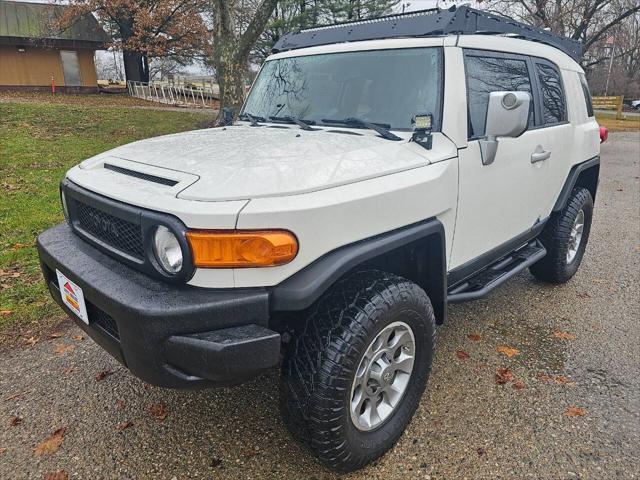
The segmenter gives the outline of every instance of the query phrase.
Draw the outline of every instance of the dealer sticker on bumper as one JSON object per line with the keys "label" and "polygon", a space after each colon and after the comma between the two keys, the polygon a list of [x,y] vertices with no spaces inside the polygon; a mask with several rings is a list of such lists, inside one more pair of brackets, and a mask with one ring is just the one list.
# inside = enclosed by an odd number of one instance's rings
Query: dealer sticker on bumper
{"label": "dealer sticker on bumper", "polygon": [[61,271],[56,270],[59,288],[61,293],[62,300],[67,307],[78,316],[81,320],[89,325],[89,321],[82,289],[60,272]]}

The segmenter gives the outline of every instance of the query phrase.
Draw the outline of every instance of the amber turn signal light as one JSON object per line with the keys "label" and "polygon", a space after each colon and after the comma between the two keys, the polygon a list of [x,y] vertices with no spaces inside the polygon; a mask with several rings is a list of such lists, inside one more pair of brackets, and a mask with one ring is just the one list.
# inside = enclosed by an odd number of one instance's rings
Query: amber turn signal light
{"label": "amber turn signal light", "polygon": [[234,268],[265,267],[283,265],[294,259],[298,251],[298,243],[296,237],[290,232],[283,230],[255,231],[246,230],[194,230],[186,232],[186,236],[192,251],[194,266],[204,268]]}

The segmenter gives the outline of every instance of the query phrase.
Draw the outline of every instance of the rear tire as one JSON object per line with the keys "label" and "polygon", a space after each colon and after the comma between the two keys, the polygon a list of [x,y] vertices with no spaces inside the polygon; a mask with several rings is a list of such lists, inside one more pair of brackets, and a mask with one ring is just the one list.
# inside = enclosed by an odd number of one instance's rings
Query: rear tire
{"label": "rear tire", "polygon": [[[344,472],[354,471],[377,459],[393,446],[402,434],[417,408],[430,372],[435,345],[435,318],[429,298],[423,290],[414,283],[394,275],[378,271],[366,271],[353,274],[338,282],[310,308],[304,321],[294,333],[285,353],[281,378],[281,408],[286,425],[294,436],[308,446],[321,462],[333,469]],[[412,355],[410,374],[400,370],[401,363],[405,366]],[[361,418],[374,419],[372,404],[379,422],[361,423]],[[367,399],[363,400],[357,395],[366,390]],[[388,367],[380,370],[375,358]],[[404,389],[396,396],[396,389],[402,384]],[[394,407],[389,407],[391,399],[395,399]]]}
{"label": "rear tire", "polygon": [[589,191],[584,188],[575,188],[563,209],[559,212],[553,213],[539,238],[547,251],[547,255],[530,267],[531,273],[541,280],[553,283],[563,283],[568,281],[577,271],[581,263],[589,237],[593,212],[593,200]]}

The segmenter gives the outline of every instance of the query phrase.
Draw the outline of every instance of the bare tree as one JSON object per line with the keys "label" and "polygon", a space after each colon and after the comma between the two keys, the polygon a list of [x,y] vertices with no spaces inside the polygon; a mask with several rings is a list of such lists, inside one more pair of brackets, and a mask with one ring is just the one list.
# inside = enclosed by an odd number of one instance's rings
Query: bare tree
{"label": "bare tree", "polygon": [[245,97],[245,81],[250,53],[257,40],[262,33],[276,6],[278,0],[256,0],[252,2],[246,2],[239,0],[210,0],[210,9],[212,25],[212,32],[213,50],[212,57],[220,89],[220,116],[224,107],[232,107],[237,115],[242,105]]}
{"label": "bare tree", "polygon": [[628,98],[636,99],[640,97],[640,13],[626,19],[612,29],[606,38],[594,44],[584,65],[587,72],[593,93],[598,94],[606,94],[623,95]]}
{"label": "bare tree", "polygon": [[640,3],[636,0],[491,0],[486,4],[492,11],[541,28],[548,28],[554,32],[581,41],[585,53],[598,42],[605,38],[609,32],[627,18],[640,12]]}

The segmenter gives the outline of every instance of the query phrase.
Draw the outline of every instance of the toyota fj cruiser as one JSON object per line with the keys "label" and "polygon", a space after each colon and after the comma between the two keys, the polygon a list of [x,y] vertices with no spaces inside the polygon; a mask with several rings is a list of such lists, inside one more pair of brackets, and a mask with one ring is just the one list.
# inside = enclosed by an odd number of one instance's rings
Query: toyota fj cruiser
{"label": "toyota fj cruiser", "polygon": [[52,296],[94,340],[144,381],[167,387],[191,388],[237,384],[273,367],[281,367],[281,406],[287,426],[328,466],[343,471],[355,470],[380,456],[397,441],[416,410],[430,373],[438,325],[446,320],[448,303],[476,300],[525,268],[542,281],[562,284],[577,272],[588,240],[599,173],[599,128],[594,117],[577,42],[464,7],[450,10],[433,10],[290,33],[281,39],[261,69],[237,121],[221,127],[166,136],[132,143],[90,158],[68,172],[60,187],[66,222],[43,232],[37,242],[45,279]]}

